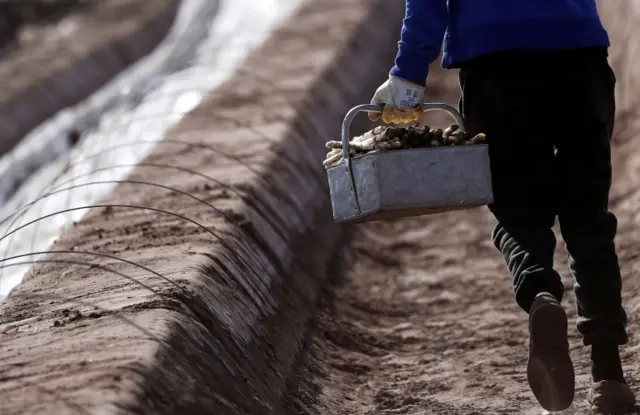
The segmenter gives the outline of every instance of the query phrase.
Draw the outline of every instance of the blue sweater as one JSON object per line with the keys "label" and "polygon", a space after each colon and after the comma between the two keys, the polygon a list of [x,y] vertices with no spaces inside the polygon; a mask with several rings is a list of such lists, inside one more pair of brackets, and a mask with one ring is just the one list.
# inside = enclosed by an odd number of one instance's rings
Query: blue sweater
{"label": "blue sweater", "polygon": [[425,85],[428,72],[428,65],[437,59],[444,43],[442,62],[443,68],[450,68],[481,54],[497,51],[515,49],[547,49],[609,46],[608,35],[600,20],[596,6],[596,0],[406,0],[406,10],[397,57],[390,73],[418,84]]}

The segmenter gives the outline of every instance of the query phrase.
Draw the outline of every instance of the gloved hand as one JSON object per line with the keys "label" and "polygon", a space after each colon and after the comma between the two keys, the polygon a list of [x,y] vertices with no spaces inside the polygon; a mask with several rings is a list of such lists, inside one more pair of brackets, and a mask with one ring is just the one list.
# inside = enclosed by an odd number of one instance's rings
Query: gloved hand
{"label": "gloved hand", "polygon": [[[385,106],[381,116],[384,123],[407,123],[418,120],[422,114],[422,106],[424,98],[425,87],[395,76],[389,74],[389,79],[377,89],[371,101],[372,104]],[[377,121],[380,117],[381,113],[368,113],[370,121]]]}

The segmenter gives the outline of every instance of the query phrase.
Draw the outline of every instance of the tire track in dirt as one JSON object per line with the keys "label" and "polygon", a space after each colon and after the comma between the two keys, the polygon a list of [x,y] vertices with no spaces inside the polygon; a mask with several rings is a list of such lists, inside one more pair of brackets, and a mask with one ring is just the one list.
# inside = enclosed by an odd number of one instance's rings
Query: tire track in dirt
{"label": "tire track in dirt", "polygon": [[[289,407],[291,414],[538,414],[542,411],[529,390],[525,375],[528,337],[526,314],[515,305],[510,278],[502,258],[492,245],[490,233],[495,221],[486,208],[427,217],[364,224],[353,227],[352,242],[340,259],[347,269],[335,272],[333,283],[315,317],[315,325],[305,361],[292,385],[293,392]],[[629,314],[630,343],[621,350],[629,382],[637,393],[640,365],[634,357],[640,347],[635,316],[640,308],[637,259],[640,255],[640,246],[637,242],[640,218],[636,208],[640,203],[640,149],[632,137],[638,137],[638,101],[628,103],[628,90],[624,102],[619,108],[615,137],[614,164],[615,184],[612,193],[612,210],[618,215],[620,223],[617,241],[623,276],[624,304]],[[590,379],[588,355],[575,328],[576,311],[563,242],[556,228],[557,241],[556,268],[562,275],[566,291],[564,305],[569,315],[571,352],[576,370],[576,400],[568,413],[588,414],[585,398]],[[633,24],[625,4],[617,10],[607,9],[603,15],[612,39],[611,60],[618,77],[619,92],[638,80],[624,62],[632,61],[630,40],[623,35]],[[434,65],[428,90],[430,99],[456,105],[459,93],[456,72],[446,72]]]}

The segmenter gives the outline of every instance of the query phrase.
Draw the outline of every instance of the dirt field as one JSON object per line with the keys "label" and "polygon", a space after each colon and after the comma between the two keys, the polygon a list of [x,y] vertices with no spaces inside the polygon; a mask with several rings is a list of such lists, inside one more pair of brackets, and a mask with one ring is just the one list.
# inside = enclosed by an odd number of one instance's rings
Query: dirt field
{"label": "dirt field", "polygon": [[25,134],[64,107],[75,105],[93,92],[122,70],[151,51],[166,34],[170,28],[179,0],[171,0],[150,2],[143,0],[108,0],[93,2],[72,12],[56,21],[52,21],[26,24],[20,29],[17,42],[0,56],[0,120],[4,125],[0,134],[0,155],[12,149]]}
{"label": "dirt field", "polygon": [[[325,149],[321,138],[339,135],[339,118],[354,104],[362,101],[386,71],[376,63],[392,59],[395,46],[390,33],[398,31],[402,8],[395,0],[310,0],[246,62],[243,71],[206,97],[201,104],[170,129],[153,150],[100,204],[70,226],[50,249],[44,263],[36,264],[0,306],[0,399],[2,414],[92,413],[278,415],[287,380],[295,364],[306,325],[313,312],[326,263],[337,245],[341,230],[332,223],[321,162]],[[95,175],[77,176],[73,183],[97,184]],[[368,40],[382,44],[372,54],[364,46]],[[373,68],[363,76],[361,66]],[[43,220],[32,226],[47,226]]]}
{"label": "dirt field", "polygon": [[0,79],[11,76],[12,82],[3,82],[0,98],[2,102],[11,98],[13,93],[17,93],[37,82],[41,82],[53,72],[72,63],[73,61],[90,54],[101,46],[134,30],[138,26],[168,8],[175,5],[177,1],[147,2],[140,0],[107,0],[109,1],[92,2],[89,6],[81,8],[56,22],[26,25],[20,29],[19,42],[7,55],[2,57],[0,68]]}
{"label": "dirt field", "polygon": [[[375,88],[373,67],[391,55],[390,19],[399,17],[397,1],[317,0],[311,4],[235,78],[205,101],[169,133],[150,155],[102,203],[116,206],[96,206],[57,241],[50,254],[0,306],[1,358],[0,406],[4,413],[110,413],[334,415],[540,414],[526,383],[524,371],[527,349],[526,315],[516,307],[505,265],[488,238],[494,221],[485,209],[354,227],[344,248],[327,267],[330,275],[308,333],[305,353],[297,360],[302,336],[324,278],[326,260],[342,235],[331,223],[321,170],[322,140],[335,137],[346,106]],[[614,159],[616,179],[611,206],[621,221],[618,243],[625,281],[625,302],[630,318],[630,343],[622,353],[631,385],[638,390],[640,366],[633,357],[640,346],[635,316],[640,308],[635,262],[640,255],[638,244],[640,189],[638,144],[634,94],[626,92],[620,106]],[[584,395],[589,381],[586,355],[572,326],[571,345],[579,386],[573,414],[585,414]],[[434,67],[428,98],[456,104],[458,94],[456,75]],[[634,58],[613,57],[622,89],[632,85],[627,69]],[[300,364],[288,383],[287,409],[280,411],[285,381],[296,362]],[[561,249],[556,259],[569,291],[572,286]],[[367,51],[371,44],[387,42],[383,58]],[[307,100],[311,102],[306,119],[291,120]],[[576,308],[571,294],[565,303],[574,326]]]}
{"label": "dirt field", "polygon": [[[290,414],[426,414],[540,414],[542,410],[529,390],[526,380],[527,342],[527,316],[515,304],[509,275],[502,259],[489,238],[494,220],[486,208],[470,211],[396,221],[355,225],[351,245],[338,260],[342,268],[336,271],[316,318],[316,325],[306,361],[298,376]],[[612,209],[619,217],[618,251],[624,275],[624,302],[630,317],[630,342],[623,350],[623,360],[629,382],[638,394],[640,383],[640,364],[635,356],[640,348],[639,323],[636,318],[640,305],[638,270],[640,218],[636,210],[640,199],[639,183],[640,145],[638,141],[637,114],[629,111],[639,107],[628,101],[632,94],[626,90],[620,95],[614,155],[615,183],[612,193]],[[567,293],[564,304],[569,314],[571,350],[577,375],[576,398],[568,414],[588,414],[585,398],[591,380],[587,349],[582,347],[575,326],[575,303],[561,236],[556,231],[559,241],[556,264],[563,277]],[[429,93],[430,99],[457,104],[459,90],[455,73],[446,73],[435,66]],[[617,71],[619,91],[632,84],[627,62],[629,45],[618,44],[612,47],[614,67]],[[609,20],[610,32],[617,37],[626,24],[619,17],[616,21]]]}

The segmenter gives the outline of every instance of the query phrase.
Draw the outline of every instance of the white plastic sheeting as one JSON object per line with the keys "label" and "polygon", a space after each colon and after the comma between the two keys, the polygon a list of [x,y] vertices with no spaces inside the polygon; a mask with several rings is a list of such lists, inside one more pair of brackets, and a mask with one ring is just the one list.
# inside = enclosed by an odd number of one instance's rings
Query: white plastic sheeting
{"label": "white plastic sheeting", "polygon": [[[153,149],[154,141],[160,140],[166,131],[199,103],[204,96],[230,77],[251,51],[260,45],[275,26],[295,10],[302,0],[220,0],[183,0],[177,19],[168,36],[154,52],[130,68],[78,106],[62,111],[30,133],[15,149],[0,160],[0,202],[6,201],[0,209],[0,257],[4,258],[0,272],[0,298],[4,298],[22,279],[31,265],[7,266],[12,263],[42,259],[43,254],[11,259],[17,256],[46,251],[66,227],[86,214],[88,209],[55,214],[63,210],[93,204],[115,187],[115,183],[81,186],[83,183],[120,180]],[[77,128],[85,134],[73,149],[69,149],[67,135],[70,128]],[[18,184],[22,184],[7,201],[8,192]],[[115,165],[132,167],[107,168]],[[52,215],[45,219],[32,222],[48,215]],[[14,214],[18,209],[22,216]]]}

